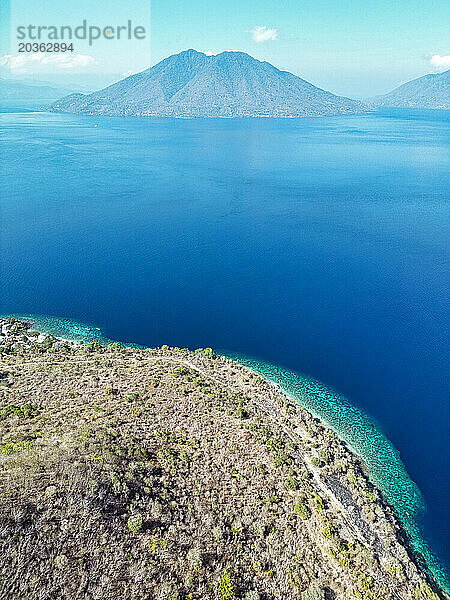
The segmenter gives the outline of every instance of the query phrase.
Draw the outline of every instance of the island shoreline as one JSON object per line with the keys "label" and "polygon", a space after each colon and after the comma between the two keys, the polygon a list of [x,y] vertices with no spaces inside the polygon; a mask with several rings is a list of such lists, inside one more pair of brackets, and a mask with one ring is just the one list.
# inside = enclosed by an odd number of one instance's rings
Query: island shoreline
{"label": "island shoreline", "polygon": [[[420,569],[429,575],[430,585],[438,592],[439,586],[424,557],[414,549],[410,537],[395,510],[374,485],[370,480],[370,471],[364,461],[346,441],[334,433],[328,425],[301,405],[298,398],[291,396],[283,390],[278,383],[254,369],[228,357],[218,354],[215,359],[230,368],[239,370],[243,379],[249,377],[260,381],[265,389],[270,391],[271,400],[282,397],[287,404],[294,405],[300,410],[307,414],[309,423],[321,435],[337,441],[349,459],[353,470],[364,479],[364,484],[367,494],[376,494],[376,505],[380,507],[383,513],[388,515],[394,524],[397,535],[406,549],[412,561],[420,565]],[[45,349],[53,353],[61,350],[72,352],[77,352],[90,345],[100,345],[99,341],[87,343],[81,340],[75,340],[40,332],[35,328],[36,324],[31,315],[27,320],[18,320],[14,317],[6,318],[0,318],[0,329],[2,333],[0,340],[0,347],[8,347],[14,352],[21,352],[26,349],[27,342],[23,339],[33,330],[39,335],[31,343],[36,346],[44,344],[49,347]],[[191,367],[197,368],[193,362],[187,363],[184,357],[180,358],[179,353],[186,353],[187,349],[172,348],[164,347],[158,350],[163,352],[174,361],[187,364]],[[335,501],[339,503],[340,484],[331,477],[323,491],[330,490]],[[113,346],[117,348],[131,348],[141,351],[157,351],[158,349],[144,349],[120,344],[101,337],[107,349]],[[269,415],[276,415],[278,410],[276,403],[267,401],[260,404],[260,408]],[[315,467],[311,462],[310,467],[319,486],[323,476],[319,467]],[[13,327],[19,331],[12,332]],[[85,330],[92,331],[92,327]],[[285,432],[289,436],[289,431]]]}

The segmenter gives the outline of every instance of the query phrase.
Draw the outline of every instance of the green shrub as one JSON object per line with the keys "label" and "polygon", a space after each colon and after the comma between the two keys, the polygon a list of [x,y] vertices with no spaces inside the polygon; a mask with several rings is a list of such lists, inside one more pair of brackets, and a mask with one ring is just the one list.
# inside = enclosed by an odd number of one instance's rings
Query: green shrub
{"label": "green shrub", "polygon": [[370,492],[366,492],[364,495],[366,499],[370,502],[374,503],[377,501],[377,497],[374,493]]}
{"label": "green shrub", "polygon": [[330,539],[333,535],[337,531],[335,526],[331,523],[324,521],[325,526],[323,528],[321,533],[323,537]]}
{"label": "green shrub", "polygon": [[279,467],[290,462],[289,456],[284,452],[280,450],[275,456],[273,460],[275,466]]}
{"label": "green shrub", "polygon": [[118,342],[113,342],[108,345],[108,349],[112,350],[116,350],[123,349],[124,347],[123,345]]}
{"label": "green shrub", "polygon": [[7,443],[3,444],[0,448],[0,453],[9,455],[15,452],[19,452],[24,450],[28,450],[34,448],[34,444],[33,440],[25,440],[23,441]]}
{"label": "green shrub", "polygon": [[86,344],[85,348],[87,352],[94,352],[102,350],[103,348],[100,343],[96,342],[91,342],[87,344]]}
{"label": "green shrub", "polygon": [[359,575],[359,579],[358,583],[362,590],[367,591],[368,591],[372,590],[374,583],[374,581],[372,577],[361,573]]}
{"label": "green shrub", "polygon": [[17,416],[21,418],[30,418],[36,416],[39,412],[39,407],[29,402],[22,406],[13,405],[13,404],[4,407],[0,412],[0,419],[6,418],[13,415]]}
{"label": "green shrub", "polygon": [[289,476],[286,480],[285,484],[287,489],[292,490],[296,490],[299,488],[299,484],[296,478],[292,476]]}
{"label": "green shrub", "polygon": [[302,502],[297,502],[294,507],[294,512],[304,520],[307,520],[311,515],[311,513],[306,503]]}
{"label": "green shrub", "polygon": [[235,596],[235,592],[233,584],[231,581],[230,573],[227,569],[221,578],[220,578],[218,586],[218,590],[220,595],[221,600],[232,600]]}
{"label": "green shrub", "polygon": [[138,514],[131,515],[128,519],[127,523],[128,529],[134,533],[138,533],[142,528],[143,524],[143,519],[141,514],[137,513]]}
{"label": "green shrub", "polygon": [[249,414],[248,413],[243,407],[244,406],[239,406],[236,411],[236,414],[239,418],[244,419],[248,418]]}
{"label": "green shrub", "polygon": [[317,512],[320,513],[324,512],[325,508],[324,502],[322,498],[318,495],[316,495],[314,496],[316,507]]}
{"label": "green shrub", "polygon": [[195,351],[195,353],[200,354],[208,358],[213,358],[215,355],[214,350],[213,352],[212,348],[197,348]]}

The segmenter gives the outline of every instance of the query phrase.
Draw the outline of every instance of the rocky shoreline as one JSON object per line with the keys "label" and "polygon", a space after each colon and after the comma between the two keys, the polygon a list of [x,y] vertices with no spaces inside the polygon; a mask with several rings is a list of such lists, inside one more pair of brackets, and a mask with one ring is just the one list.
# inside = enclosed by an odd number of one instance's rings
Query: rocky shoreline
{"label": "rocky shoreline", "polygon": [[110,598],[290,600],[361,599],[435,600],[448,597],[428,578],[420,559],[411,553],[405,533],[393,511],[369,481],[363,463],[322,423],[272,384],[236,362],[205,349],[191,350],[175,348],[144,349],[66,341],[31,330],[31,324],[13,319],[0,319],[0,368],[1,498],[0,502],[1,598]]}
{"label": "rocky shoreline", "polygon": [[33,329],[31,321],[21,320],[12,317],[7,318],[0,318],[0,346],[2,349],[2,353],[18,353],[33,348],[39,348],[44,350],[51,348],[55,351],[61,348],[70,348],[74,349],[82,343],[80,342],[62,339],[51,334],[37,331]]}

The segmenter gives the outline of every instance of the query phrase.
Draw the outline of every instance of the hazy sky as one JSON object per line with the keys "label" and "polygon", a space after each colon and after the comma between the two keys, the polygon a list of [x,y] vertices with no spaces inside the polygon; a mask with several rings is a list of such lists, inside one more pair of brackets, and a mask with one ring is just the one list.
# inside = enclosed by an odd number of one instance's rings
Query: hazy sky
{"label": "hazy sky", "polygon": [[[216,54],[224,50],[242,50],[261,60],[267,60],[279,68],[288,70],[332,92],[352,96],[367,96],[386,92],[409,79],[450,68],[450,0],[285,0],[281,3],[258,0],[217,2],[200,0],[117,0],[63,3],[59,0],[11,0],[9,12],[6,0],[2,0],[2,43],[0,47],[0,63],[3,75],[8,68],[11,74],[22,79],[33,77],[53,81],[109,81],[144,69],[171,54],[191,48]],[[59,57],[19,55],[17,51],[16,27],[21,24],[79,26],[85,18],[89,25],[117,27],[131,20],[134,26],[144,26],[148,33],[145,40],[98,40],[89,45],[88,41],[74,40],[74,54]]]}

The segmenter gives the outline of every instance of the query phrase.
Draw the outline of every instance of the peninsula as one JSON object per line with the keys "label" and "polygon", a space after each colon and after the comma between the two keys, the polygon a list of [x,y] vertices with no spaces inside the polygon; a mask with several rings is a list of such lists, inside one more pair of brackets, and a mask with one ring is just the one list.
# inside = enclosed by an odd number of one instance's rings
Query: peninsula
{"label": "peninsula", "polygon": [[218,600],[358,600],[436,600],[448,597],[424,573],[420,559],[412,554],[396,515],[369,481],[364,466],[325,425],[259,375],[207,348],[190,350],[164,346],[154,349],[69,342],[32,330],[30,324],[13,318],[0,320],[0,460],[1,598],[113,598],[169,600],[205,599]]}

